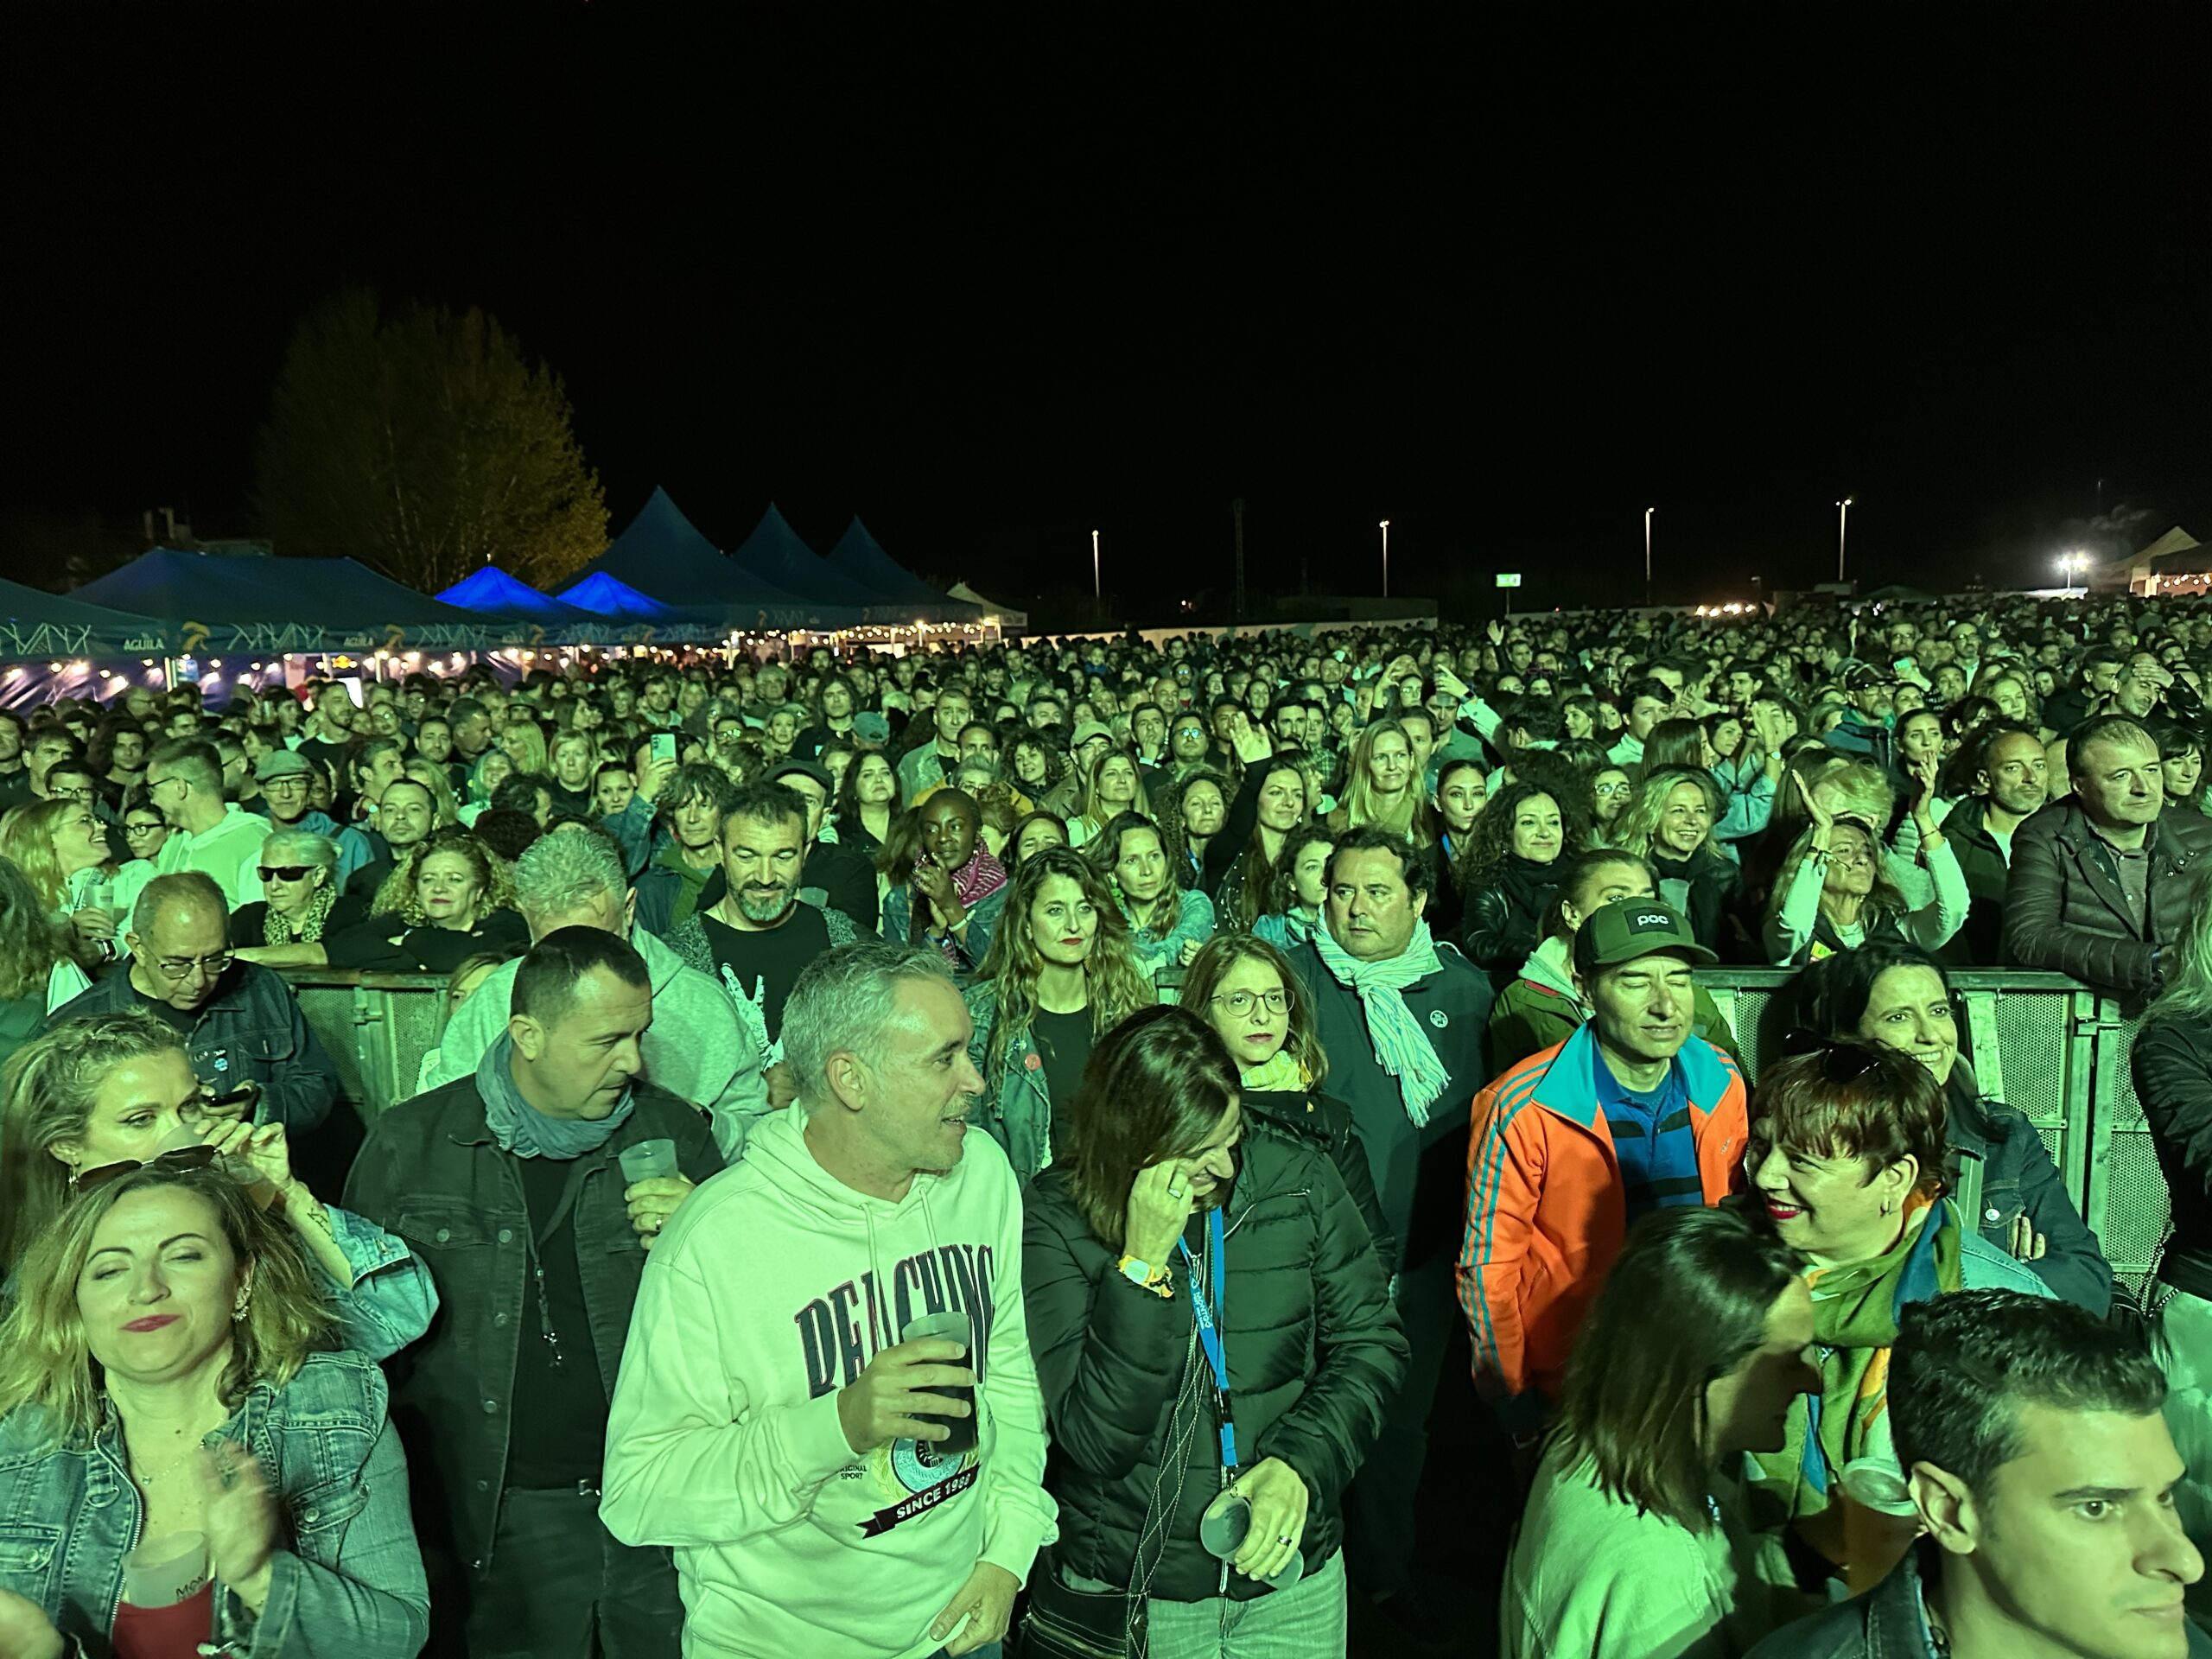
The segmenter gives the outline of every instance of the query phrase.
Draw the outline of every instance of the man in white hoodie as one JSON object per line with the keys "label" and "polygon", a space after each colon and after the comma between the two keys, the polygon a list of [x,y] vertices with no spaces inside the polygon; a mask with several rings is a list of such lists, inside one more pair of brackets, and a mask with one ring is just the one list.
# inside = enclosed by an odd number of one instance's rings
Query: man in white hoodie
{"label": "man in white hoodie", "polygon": [[[873,1659],[995,1654],[1036,1551],[1056,1537],[1055,1505],[1043,1490],[1044,1410],[1022,1312],[1020,1193],[1002,1152],[968,1122],[983,1082],[966,1058],[970,1022],[941,957],[933,951],[871,942],[829,952],[804,970],[786,1002],[782,1039],[800,1102],[759,1123],[742,1163],[699,1188],[658,1239],[642,1286],[612,1408],[602,1519],[619,1540],[672,1546],[687,1606],[686,1659],[790,1659],[822,1653]],[[973,1342],[899,1339],[912,1321],[950,1310],[968,1315]],[[969,1408],[944,1392],[973,1387],[976,1447],[940,1450]]]}

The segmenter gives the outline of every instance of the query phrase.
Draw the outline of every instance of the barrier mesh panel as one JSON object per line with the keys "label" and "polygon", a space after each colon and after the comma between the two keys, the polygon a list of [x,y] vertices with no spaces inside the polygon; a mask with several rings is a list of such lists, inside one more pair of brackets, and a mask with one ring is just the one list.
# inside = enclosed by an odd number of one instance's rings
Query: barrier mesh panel
{"label": "barrier mesh panel", "polygon": [[2119,1279],[2132,1288],[2139,1288],[2153,1267],[2171,1217],[2171,1204],[2146,1117],[2134,1090],[2129,1058],[2135,1027],[2134,1024],[2106,1026],[2099,1066],[2101,1159],[2093,1166],[2086,1215]]}

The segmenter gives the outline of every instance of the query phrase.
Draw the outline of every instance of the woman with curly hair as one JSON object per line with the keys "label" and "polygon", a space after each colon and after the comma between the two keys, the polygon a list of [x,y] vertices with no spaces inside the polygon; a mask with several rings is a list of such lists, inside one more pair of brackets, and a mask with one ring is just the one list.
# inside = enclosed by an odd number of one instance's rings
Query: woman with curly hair
{"label": "woman with curly hair", "polygon": [[1024,1184],[1065,1151],[1067,1128],[1053,1111],[1072,1099],[1094,1040],[1134,1011],[1155,1001],[1154,988],[1131,948],[1128,926],[1103,878],[1080,855],[1068,849],[1046,847],[1025,861],[1009,888],[1005,908],[976,982],[963,991],[973,1027],[969,1053],[985,1082],[977,1119],[1005,1151]]}
{"label": "woman with curly hair", "polygon": [[1659,895],[1685,912],[1698,942],[1726,958],[1736,954],[1728,950],[1729,917],[1742,891],[1742,876],[1738,866],[1718,849],[1713,833],[1723,810],[1722,792],[1709,771],[1687,766],[1662,766],[1647,769],[1634,798],[1618,824],[1613,846],[1630,855],[1649,861],[1656,874]]}
{"label": "woman with curly hair", "polygon": [[449,974],[467,957],[484,951],[527,948],[528,930],[517,910],[510,867],[474,835],[445,831],[425,841],[406,855],[379,889],[371,907],[371,920],[328,942],[329,965],[369,971]]}
{"label": "woman with curly hair", "polygon": [[1459,884],[1465,899],[1463,944],[1468,956],[1501,983],[1509,983],[1543,938],[1547,918],[1555,899],[1562,855],[1580,849],[1587,831],[1571,797],[1564,800],[1543,786],[1519,779],[1491,801],[1469,836],[1459,867]]}
{"label": "woman with curly hair", "polygon": [[1231,791],[1225,778],[1211,771],[1195,769],[1175,781],[1151,814],[1160,827],[1176,881],[1186,889],[1203,886],[1210,849],[1226,826]]}
{"label": "woman with curly hair", "polygon": [[64,937],[25,878],[14,865],[0,858],[0,1058],[13,1052],[42,1028],[48,1015],[90,987],[91,982],[65,947]]}

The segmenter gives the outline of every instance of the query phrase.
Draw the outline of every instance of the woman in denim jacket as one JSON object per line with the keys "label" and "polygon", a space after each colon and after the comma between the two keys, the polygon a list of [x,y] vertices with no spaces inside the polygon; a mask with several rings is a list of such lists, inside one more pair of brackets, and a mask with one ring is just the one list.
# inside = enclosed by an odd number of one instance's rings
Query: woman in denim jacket
{"label": "woman in denim jacket", "polygon": [[1023,1185],[1053,1160],[1065,1139],[1065,1124],[1054,1125],[1055,1106],[1064,1111],[1095,1038],[1157,997],[1132,951],[1129,928],[1104,880],[1082,855],[1066,848],[1044,847],[1023,862],[1008,889],[1006,906],[976,982],[963,993],[973,1024],[969,1052],[987,1087],[976,1117],[1005,1152]]}
{"label": "woman in denim jacket", "polygon": [[[336,1323],[290,1230],[258,1206],[248,1189],[191,1151],[168,1154],[89,1189],[34,1243],[19,1265],[20,1297],[0,1330],[0,1651],[23,1659],[97,1659],[118,1651],[217,1653],[239,1659],[413,1659],[428,1636],[428,1592],[410,1518],[403,1452],[386,1419],[385,1386],[377,1363],[359,1354],[323,1352]],[[188,1533],[205,1538],[204,1560],[158,1608],[126,1605],[124,1558],[140,1545]]]}
{"label": "woman in denim jacket", "polygon": [[140,1161],[199,1137],[252,1172],[294,1233],[338,1319],[345,1344],[377,1360],[387,1357],[423,1334],[437,1306],[431,1277],[403,1242],[358,1216],[321,1203],[291,1174],[284,1127],[201,1114],[202,1091],[178,1032],[149,1012],[136,1009],[66,1020],[19,1051],[8,1067],[4,1108],[0,1108],[0,1311],[7,1306],[18,1261],[64,1205],[80,1174]]}

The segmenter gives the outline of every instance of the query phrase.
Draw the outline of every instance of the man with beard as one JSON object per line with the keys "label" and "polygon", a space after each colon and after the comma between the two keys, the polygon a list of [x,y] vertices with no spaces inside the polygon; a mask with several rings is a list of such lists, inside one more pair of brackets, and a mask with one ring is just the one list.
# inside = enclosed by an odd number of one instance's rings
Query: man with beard
{"label": "man with beard", "polygon": [[428,787],[410,778],[402,777],[384,785],[374,826],[350,826],[341,839],[341,858],[349,855],[346,842],[358,839],[365,855],[359,859],[346,884],[346,892],[372,898],[403,856],[428,836],[435,824],[435,804]]}
{"label": "man with beard", "polygon": [[2000,963],[2005,899],[2008,885],[2013,836],[2022,823],[2044,804],[2049,791],[2046,747],[2036,734],[2018,726],[1985,728],[1976,739],[1980,750],[1973,792],[1942,821],[1943,836],[1954,846],[1972,901],[1963,928],[1936,954],[1955,966],[1995,966]]}
{"label": "man with beard", "polygon": [[[797,1095],[787,1068],[779,1062],[783,1006],[805,966],[830,950],[852,943],[861,935],[855,923],[841,911],[804,901],[800,890],[805,860],[807,813],[800,796],[781,784],[763,782],[740,789],[723,815],[721,836],[724,893],[694,918],[708,967],[726,986],[761,1046],[772,1108],[787,1105]],[[689,926],[672,931],[670,942],[684,951]]]}

